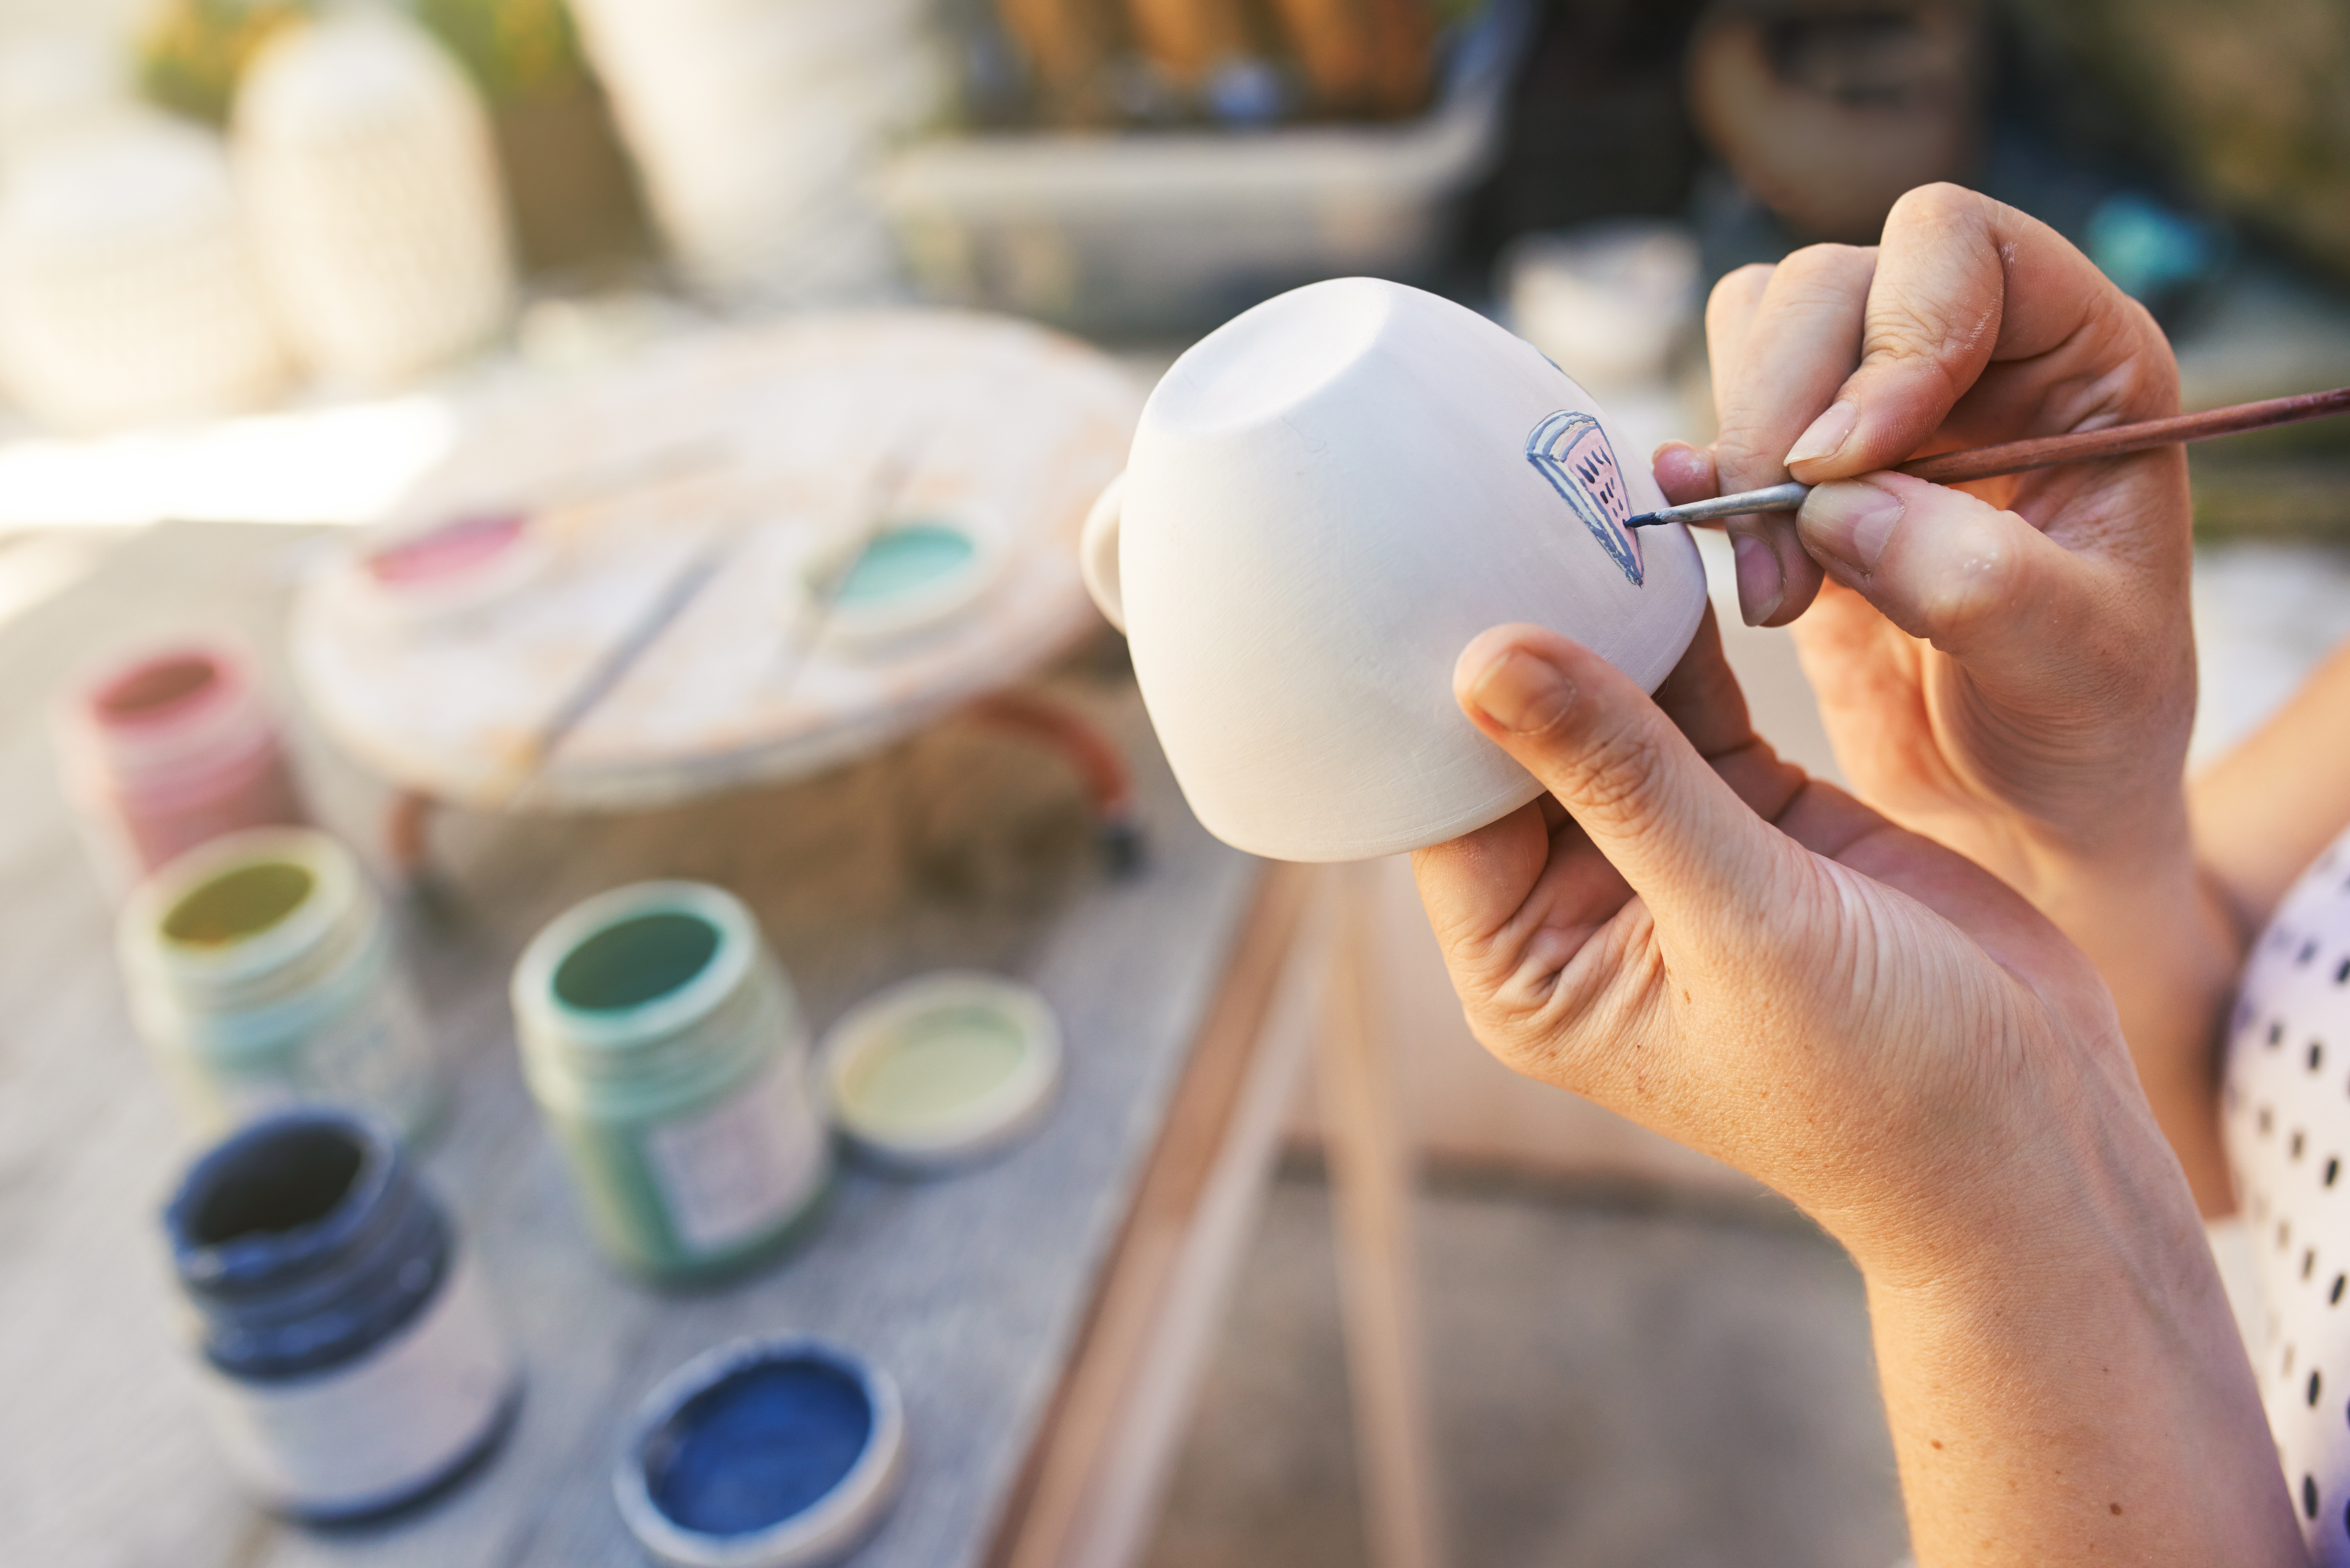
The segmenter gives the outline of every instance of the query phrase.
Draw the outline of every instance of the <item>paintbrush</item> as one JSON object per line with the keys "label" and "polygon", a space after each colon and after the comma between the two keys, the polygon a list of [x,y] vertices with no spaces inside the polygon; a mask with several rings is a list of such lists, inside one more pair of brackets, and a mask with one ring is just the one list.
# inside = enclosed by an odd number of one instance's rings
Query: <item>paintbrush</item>
{"label": "paintbrush", "polygon": [[531,739],[528,748],[510,772],[501,805],[511,808],[519,804],[529,786],[536,782],[556,751],[619,684],[696,599],[725,563],[735,542],[735,528],[723,526],[676,570],[657,597],[584,673]]}
{"label": "paintbrush", "polygon": [[[1892,471],[1946,485],[2012,474],[2064,462],[2113,456],[2350,412],[2350,387],[2332,390],[2275,399],[2069,434],[2032,439],[1933,455],[1900,465]],[[1794,511],[1801,506],[1811,487],[1793,482],[1659,510],[1628,518],[1627,529],[1677,522],[1686,524],[1746,514]]]}

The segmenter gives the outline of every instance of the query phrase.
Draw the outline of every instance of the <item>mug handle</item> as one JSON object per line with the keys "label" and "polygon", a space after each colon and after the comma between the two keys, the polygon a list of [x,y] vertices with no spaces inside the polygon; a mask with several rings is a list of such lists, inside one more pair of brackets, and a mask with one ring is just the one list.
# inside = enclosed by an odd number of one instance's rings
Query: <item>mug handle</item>
{"label": "mug handle", "polygon": [[1083,524],[1079,546],[1079,565],[1084,584],[1100,613],[1121,633],[1126,629],[1120,588],[1118,547],[1125,473],[1123,470],[1109,482],[1094,503]]}

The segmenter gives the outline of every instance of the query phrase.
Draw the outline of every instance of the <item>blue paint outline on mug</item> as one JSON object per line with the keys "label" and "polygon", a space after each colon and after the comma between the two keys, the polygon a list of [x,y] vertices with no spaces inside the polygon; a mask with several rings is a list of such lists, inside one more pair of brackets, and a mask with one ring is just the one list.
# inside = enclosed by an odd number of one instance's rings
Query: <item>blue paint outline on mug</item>
{"label": "blue paint outline on mug", "polygon": [[1638,541],[1625,525],[1633,512],[1621,468],[1597,420],[1589,413],[1564,409],[1546,416],[1530,434],[1524,455],[1569,504],[1604,550],[1636,587],[1644,585],[1644,566]]}

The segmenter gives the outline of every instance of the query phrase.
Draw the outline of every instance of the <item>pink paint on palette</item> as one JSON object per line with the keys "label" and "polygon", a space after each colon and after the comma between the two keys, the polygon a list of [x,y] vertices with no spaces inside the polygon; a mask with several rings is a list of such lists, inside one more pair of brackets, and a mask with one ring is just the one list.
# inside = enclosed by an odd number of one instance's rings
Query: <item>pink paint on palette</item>
{"label": "pink paint on palette", "polygon": [[542,573],[550,553],[525,513],[511,510],[465,514],[380,542],[362,558],[367,605],[374,611],[418,627],[465,617],[504,602]]}
{"label": "pink paint on palette", "polygon": [[245,659],[227,645],[205,640],[152,649],[101,670],[69,698],[57,728],[68,791],[96,838],[109,873],[123,883],[138,879],[189,849],[229,832],[255,826],[302,825],[308,820],[290,772],[276,721]]}
{"label": "pink paint on palette", "polygon": [[367,567],[376,581],[388,587],[418,584],[471,573],[504,556],[520,543],[527,522],[523,514],[511,513],[464,515],[424,533],[389,543],[367,557]]}

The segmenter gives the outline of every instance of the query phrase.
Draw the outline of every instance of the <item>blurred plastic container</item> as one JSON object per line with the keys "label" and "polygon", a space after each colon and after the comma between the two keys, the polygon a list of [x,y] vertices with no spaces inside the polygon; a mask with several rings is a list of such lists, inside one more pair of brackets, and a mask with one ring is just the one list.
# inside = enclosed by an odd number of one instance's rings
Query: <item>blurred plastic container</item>
{"label": "blurred plastic container", "polygon": [[1699,306],[1700,254],[1698,242],[1686,225],[1662,220],[1631,219],[1603,222],[1564,232],[1528,235],[1513,243],[1500,261],[1500,292],[1507,303],[1510,327],[1586,387],[1597,389],[1651,385],[1665,379],[1673,353],[1695,326]]}
{"label": "blurred plastic container", "polygon": [[1084,329],[1118,332],[1177,331],[1206,327],[1281,290],[1328,276],[1366,274],[1407,281],[1425,275],[1440,258],[1459,201],[1497,156],[1512,67],[1530,33],[1534,8],[1521,0],[1494,0],[1454,42],[1435,109],[1416,120],[1356,127],[1324,124],[1250,132],[1003,133],[923,141],[889,161],[879,191],[919,288],[936,301],[1012,310]]}

